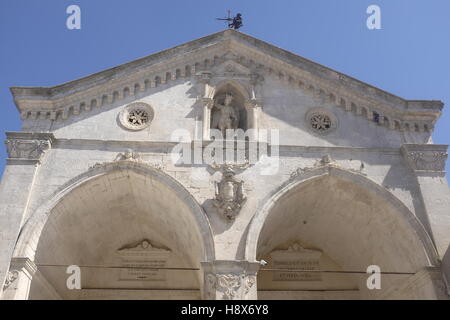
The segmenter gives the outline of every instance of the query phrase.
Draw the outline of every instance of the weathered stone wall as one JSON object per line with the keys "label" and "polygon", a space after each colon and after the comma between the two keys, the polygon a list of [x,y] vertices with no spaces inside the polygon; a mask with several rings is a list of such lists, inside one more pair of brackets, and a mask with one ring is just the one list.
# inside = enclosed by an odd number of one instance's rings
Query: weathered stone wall
{"label": "weathered stone wall", "polygon": [[[105,104],[99,103],[89,108],[77,106],[69,110],[41,113],[25,112],[22,131],[35,134],[8,134],[9,161],[0,188],[0,220],[5,227],[0,231],[0,283],[5,278],[19,232],[38,214],[53,210],[49,206],[57,197],[89,171],[102,165],[123,160],[146,165],[175,179],[201,207],[210,225],[214,242],[214,260],[235,261],[213,264],[208,267],[228,279],[228,272],[241,272],[248,287],[235,294],[241,298],[256,297],[255,266],[251,265],[251,273],[246,273],[247,264],[266,252],[259,252],[258,235],[248,234],[255,230],[267,232],[264,218],[269,217],[272,224],[283,226],[282,230],[273,230],[274,237],[264,245],[276,247],[292,240],[300,227],[289,233],[283,229],[297,223],[296,206],[305,201],[305,207],[298,209],[298,216],[308,211],[323,219],[324,229],[327,221],[326,210],[348,221],[349,228],[369,237],[359,239],[358,248],[353,251],[336,243],[333,249],[340,250],[342,258],[360,253],[366,248],[375,252],[372,258],[387,255],[396,256],[394,248],[404,247],[408,253],[387,263],[391,268],[405,261],[418,272],[420,268],[428,266],[439,268],[439,262],[450,244],[450,194],[445,177],[446,146],[431,145],[432,118],[423,119],[419,117],[398,125],[381,114],[375,114],[363,105],[345,101],[339,96],[348,97],[348,88],[336,86],[331,93],[291,80],[286,76],[272,70],[255,80],[253,71],[238,63],[236,57],[223,59],[226,63],[205,60],[206,72],[195,75],[168,73],[166,78],[146,84],[136,77],[139,87],[133,94],[123,92],[107,95]],[[172,156],[180,150],[177,137],[181,129],[197,142],[205,136],[202,121],[211,106],[217,86],[234,82],[245,101],[249,127],[261,130],[276,130],[279,134],[279,141],[271,140],[268,144],[270,150],[280,152],[268,174],[269,163],[261,161],[235,173],[233,178],[241,181],[246,199],[234,220],[227,219],[215,206],[217,184],[224,176],[205,163],[190,165],[175,163]],[[303,198],[295,188],[284,193],[285,188],[304,175],[317,173],[332,176],[328,181],[344,199],[348,185],[339,180],[340,171],[361,185],[347,193],[355,197],[345,202],[335,197],[337,208],[322,206],[334,193],[321,184],[305,191],[309,194]],[[141,130],[130,130],[121,123],[121,112],[135,102],[147,103],[151,109],[151,124]],[[272,217],[285,212],[277,206],[265,216],[261,214],[278,193],[296,200],[284,222]],[[311,111],[331,118],[331,129],[321,132],[311,126]],[[360,225],[352,225],[352,220],[362,208],[374,214],[386,214],[383,220],[360,220]],[[32,255],[33,240],[21,238],[14,254]],[[433,277],[419,276],[409,282],[421,284],[427,293],[434,290],[430,282],[440,278],[433,273]],[[224,295],[213,276],[210,292],[202,292],[203,297],[216,297]],[[117,193],[117,186],[105,182],[103,193]],[[152,198],[152,194],[139,194],[150,189],[132,191],[143,200]],[[49,146],[32,149],[36,141],[50,141]],[[177,204],[168,203],[164,210],[182,211]],[[423,107],[421,102],[411,102],[411,109]],[[404,100],[398,100],[398,110],[405,110]],[[76,200],[71,200],[72,210],[78,211]],[[200,294],[194,289],[188,296],[197,298]],[[397,293],[387,292],[385,297],[398,297]],[[383,237],[378,246],[373,243],[376,237]],[[389,246],[389,240],[398,241],[395,246]],[[196,63],[192,70],[203,70]],[[191,150],[190,142],[182,146]],[[354,201],[362,204],[351,208]],[[106,296],[101,291],[92,295]],[[211,141],[203,141],[204,149]],[[126,156],[127,149],[135,154]],[[375,235],[372,230],[383,230]],[[260,147],[268,146],[264,140]],[[348,266],[362,267],[356,263]],[[227,59],[235,62],[227,65]]]}

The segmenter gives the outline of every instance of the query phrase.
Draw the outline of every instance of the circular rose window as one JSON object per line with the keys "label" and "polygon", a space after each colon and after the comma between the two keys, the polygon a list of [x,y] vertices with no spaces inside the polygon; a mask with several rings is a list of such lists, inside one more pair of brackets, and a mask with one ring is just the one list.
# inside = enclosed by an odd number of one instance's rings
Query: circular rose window
{"label": "circular rose window", "polygon": [[330,112],[326,110],[320,108],[316,108],[311,110],[307,113],[306,118],[307,125],[311,128],[313,132],[323,135],[325,135],[331,132],[336,129],[337,125],[337,118]]}
{"label": "circular rose window", "polygon": [[120,123],[126,128],[132,130],[141,130],[149,126],[152,120],[153,120],[154,114],[153,110],[150,105],[142,102],[136,102],[138,103],[133,103],[124,108],[119,115]]}

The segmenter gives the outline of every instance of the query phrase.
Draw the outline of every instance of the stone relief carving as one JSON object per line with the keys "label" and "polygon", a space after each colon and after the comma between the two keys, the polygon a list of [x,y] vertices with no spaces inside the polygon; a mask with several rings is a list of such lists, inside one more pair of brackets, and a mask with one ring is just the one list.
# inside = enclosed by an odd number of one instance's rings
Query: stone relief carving
{"label": "stone relief carving", "polygon": [[142,160],[139,153],[134,152],[130,149],[129,149],[126,151],[118,154],[114,160],[115,161],[134,161],[141,162]]}
{"label": "stone relief carving", "polygon": [[312,166],[308,167],[298,168],[290,174],[291,179],[292,179],[306,172],[314,170],[319,168],[328,166],[333,165],[335,161],[329,156],[331,155],[324,155],[321,159],[316,161]]}
{"label": "stone relief carving", "polygon": [[5,290],[17,279],[19,275],[19,271],[17,270],[10,270],[12,271],[8,271],[3,288],[3,290]]}
{"label": "stone relief carving", "polygon": [[324,114],[315,114],[310,118],[311,125],[313,129],[320,132],[324,132],[330,129],[332,124],[330,117]]}
{"label": "stone relief carving", "polygon": [[206,275],[205,290],[206,293],[205,296],[207,300],[215,300],[216,297],[215,292],[216,278],[214,274],[209,273],[209,274]]}
{"label": "stone relief carving", "polygon": [[256,279],[257,281],[256,275],[250,275],[246,277],[244,287],[244,295],[247,295],[249,293],[251,288],[256,284]]}
{"label": "stone relief carving", "polygon": [[91,170],[103,168],[108,166],[116,164],[118,162],[126,161],[140,163],[147,165],[154,168],[158,170],[163,170],[165,164],[161,163],[155,163],[145,162],[142,158],[140,153],[135,152],[128,148],[125,152],[121,152],[117,154],[117,155],[112,162],[96,163],[88,168]]}
{"label": "stone relief carving", "polygon": [[244,196],[243,185],[243,181],[237,180],[235,177],[235,172],[234,168],[241,167],[245,167],[245,165],[236,166],[232,165],[224,165],[221,167],[222,171],[222,178],[220,182],[216,183],[216,187],[215,198],[213,201],[214,206],[218,211],[222,215],[229,219],[229,220],[233,220],[238,214],[246,201],[246,197]]}
{"label": "stone relief carving", "polygon": [[234,274],[220,274],[216,275],[217,280],[216,285],[217,283],[216,289],[223,294],[222,299],[225,300],[232,300],[235,298],[237,291],[241,286],[242,278],[242,276]]}
{"label": "stone relief carving", "polygon": [[47,140],[40,140],[36,139],[34,140],[12,139],[8,139],[5,141],[9,158],[14,159],[18,159],[39,160],[41,156],[44,152],[50,148],[50,142]]}
{"label": "stone relief carving", "polygon": [[316,160],[316,161],[312,166],[308,167],[298,168],[291,173],[290,175],[290,179],[294,179],[299,176],[305,173],[321,168],[338,168],[342,169],[365,176],[367,176],[367,174],[363,172],[363,171],[365,167],[363,162],[361,160],[360,164],[359,169],[347,168],[345,168],[337,164],[335,160],[330,157],[330,155],[324,155],[320,160]]}
{"label": "stone relief carving", "polygon": [[139,252],[137,253],[160,252],[170,252],[170,250],[163,248],[159,248],[153,245],[152,245],[150,241],[146,239],[144,239],[137,244],[135,245],[127,245],[118,250],[117,252],[122,255],[130,255],[128,254],[134,255],[134,253]]}
{"label": "stone relief carving", "polygon": [[406,156],[413,170],[426,171],[445,171],[445,166],[446,160],[448,156],[447,152],[429,151],[413,151],[411,152],[407,152]]}
{"label": "stone relief carving", "polygon": [[235,300],[244,299],[249,292],[252,286],[256,284],[256,276],[254,275],[240,274],[229,273],[225,274],[207,274],[207,299],[230,300]]}
{"label": "stone relief carving", "polygon": [[336,116],[327,110],[322,108],[313,108],[307,112],[306,117],[306,122],[313,132],[322,135],[326,135],[332,132],[336,129],[338,125],[338,121]]}
{"label": "stone relief carving", "polygon": [[119,120],[122,126],[130,130],[141,130],[149,126],[154,117],[154,113],[153,108],[149,105],[145,103],[141,102],[136,102],[127,106],[120,112],[119,116]]}

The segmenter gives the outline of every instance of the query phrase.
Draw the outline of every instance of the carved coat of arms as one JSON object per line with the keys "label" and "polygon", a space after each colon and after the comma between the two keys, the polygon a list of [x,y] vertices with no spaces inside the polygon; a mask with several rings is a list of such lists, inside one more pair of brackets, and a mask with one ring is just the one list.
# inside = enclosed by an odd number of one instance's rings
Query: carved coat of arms
{"label": "carved coat of arms", "polygon": [[239,212],[246,200],[243,190],[243,181],[237,180],[235,177],[235,173],[232,168],[226,167],[223,171],[222,180],[216,184],[216,193],[214,201],[214,205],[219,212],[221,214],[231,220],[235,218]]}

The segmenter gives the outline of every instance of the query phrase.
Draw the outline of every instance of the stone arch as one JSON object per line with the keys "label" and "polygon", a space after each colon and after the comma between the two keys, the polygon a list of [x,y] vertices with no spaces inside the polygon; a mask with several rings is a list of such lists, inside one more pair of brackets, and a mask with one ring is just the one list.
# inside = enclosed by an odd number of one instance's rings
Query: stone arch
{"label": "stone arch", "polygon": [[[252,261],[263,259],[271,263],[271,253],[280,250],[284,250],[289,246],[297,242],[309,249],[322,251],[324,259],[332,262],[332,270],[358,270],[362,274],[352,274],[349,278],[343,273],[340,279],[344,281],[341,285],[353,289],[357,297],[373,298],[378,294],[384,294],[397,285],[399,281],[430,266],[438,266],[439,262],[435,247],[428,233],[413,213],[397,198],[387,190],[360,174],[330,165],[301,173],[288,181],[265,199],[250,223],[245,246],[245,260]],[[392,275],[383,277],[383,288],[388,290],[377,293],[367,289],[363,274],[368,266],[373,264],[379,265],[382,271],[404,273],[404,276]],[[298,289],[286,287],[284,282],[274,282],[260,272],[258,278],[262,299],[272,298],[270,292],[280,290],[292,290],[302,293],[301,285],[306,285],[298,282]],[[330,285],[333,281],[314,285]],[[326,288],[315,288],[326,292]]]}
{"label": "stone arch", "polygon": [[301,187],[309,182],[328,176],[333,176],[348,181],[364,188],[376,194],[381,197],[390,205],[396,208],[401,217],[406,221],[419,238],[426,253],[426,257],[431,265],[437,265],[439,260],[436,249],[431,238],[424,227],[418,219],[400,200],[387,190],[369,179],[359,174],[343,169],[332,166],[316,169],[299,175],[294,179],[288,181],[281,186],[273,193],[258,207],[257,212],[250,223],[249,229],[247,234],[245,252],[245,259],[251,261],[256,261],[257,246],[259,237],[265,222],[270,213],[271,209],[275,206],[277,202],[285,196],[294,192],[297,188]]}
{"label": "stone arch", "polygon": [[141,175],[152,177],[170,186],[179,197],[183,201],[192,209],[192,213],[200,228],[205,247],[204,254],[205,261],[211,261],[215,260],[214,242],[211,228],[205,212],[201,206],[185,188],[177,181],[165,173],[148,165],[142,163],[129,161],[121,161],[114,163],[108,163],[94,167],[72,179],[63,185],[48,198],[36,211],[25,224],[21,232],[14,252],[14,256],[33,258],[32,252],[29,247],[30,241],[38,239],[52,208],[64,198],[68,194],[76,188],[93,179],[104,175],[122,170],[131,170]]}
{"label": "stone arch", "polygon": [[244,85],[239,82],[235,80],[224,80],[214,85],[214,87],[210,91],[207,97],[208,98],[214,98],[218,92],[227,88],[227,87],[231,87],[232,88],[238,92],[248,101],[251,97],[249,91]]}
{"label": "stone arch", "polygon": [[[28,258],[38,264],[70,264],[83,265],[98,264],[114,265],[116,260],[115,252],[123,245],[127,245],[147,238],[155,242],[156,246],[168,249],[173,253],[174,263],[169,267],[195,268],[188,272],[191,286],[201,291],[203,282],[200,263],[204,261],[213,261],[215,257],[213,236],[209,222],[202,208],[188,191],[172,177],[161,171],[138,161],[117,161],[96,166],[71,180],[59,188],[32,216],[26,223],[20,235],[13,256]],[[116,199],[124,204],[122,209],[116,209],[116,201],[108,204],[103,199]],[[101,188],[111,185],[108,191],[91,195],[93,188]],[[74,200],[83,197],[79,208],[73,206]],[[51,243],[59,243],[52,254]],[[120,195],[120,190],[129,190],[127,194]],[[129,207],[133,201],[137,203],[135,207]],[[77,239],[77,231],[82,237]],[[65,242],[66,237],[73,240]],[[61,256],[62,251],[68,255]],[[54,225],[62,226],[61,230]],[[52,283],[59,282],[54,278]]]}

